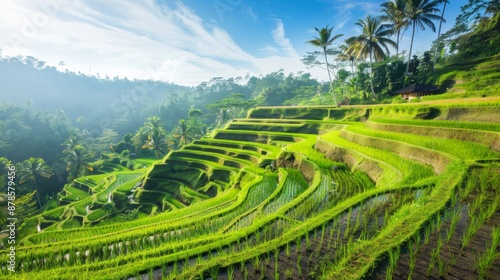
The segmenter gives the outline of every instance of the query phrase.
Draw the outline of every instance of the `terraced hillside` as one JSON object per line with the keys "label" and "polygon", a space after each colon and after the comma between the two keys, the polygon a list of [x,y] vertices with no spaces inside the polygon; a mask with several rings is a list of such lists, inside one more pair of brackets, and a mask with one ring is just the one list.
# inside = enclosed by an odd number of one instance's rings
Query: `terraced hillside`
{"label": "terraced hillside", "polygon": [[[252,109],[245,119],[234,120],[224,128],[169,155],[142,173],[119,171],[99,177],[79,178],[61,198],[66,204],[27,222],[22,241],[16,252],[17,271],[13,276],[3,265],[0,278],[39,279],[148,279],[319,279],[396,278],[494,279],[500,272],[499,246],[500,242],[500,107],[496,104],[477,103],[459,107],[422,105],[380,106],[338,109],[327,107],[269,107]],[[142,214],[121,223],[98,224],[98,220],[113,219],[113,212]],[[7,251],[1,251],[1,262],[7,263]]]}

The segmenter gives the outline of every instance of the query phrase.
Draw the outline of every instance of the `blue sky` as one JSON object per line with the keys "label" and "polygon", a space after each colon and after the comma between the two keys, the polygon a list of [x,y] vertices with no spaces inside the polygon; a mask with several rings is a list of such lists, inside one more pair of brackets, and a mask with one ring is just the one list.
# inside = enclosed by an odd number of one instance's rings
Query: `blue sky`
{"label": "blue sky", "polygon": [[[307,69],[300,60],[308,52],[316,49],[305,42],[315,36],[314,27],[322,28],[327,25],[334,26],[334,32],[344,34],[339,43],[348,37],[360,34],[360,29],[355,25],[356,21],[369,15],[380,15],[380,1],[328,0],[301,1],[297,0],[278,1],[208,0],[137,0],[133,1],[117,0],[0,0],[0,35],[0,46],[2,57],[21,55],[34,56],[60,69],[102,76],[153,79],[193,86],[214,77],[231,77],[266,74],[283,68],[286,73],[304,71],[321,80],[327,79],[323,69]],[[453,0],[447,6],[445,16],[447,21],[443,26],[443,32],[452,27],[461,7],[468,0]],[[429,30],[417,32],[413,52],[422,53],[438,35]],[[407,30],[400,46],[403,51],[409,49],[411,30]]]}

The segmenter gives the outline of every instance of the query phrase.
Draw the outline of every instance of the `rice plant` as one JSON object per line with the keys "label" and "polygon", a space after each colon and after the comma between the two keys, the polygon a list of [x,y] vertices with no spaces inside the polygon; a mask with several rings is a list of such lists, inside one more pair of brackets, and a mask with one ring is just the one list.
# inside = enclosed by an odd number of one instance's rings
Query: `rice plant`
{"label": "rice plant", "polygon": [[386,279],[392,279],[396,267],[399,260],[400,255],[401,251],[401,247],[398,245],[397,247],[388,251],[389,263],[386,273]]}
{"label": "rice plant", "polygon": [[484,279],[487,271],[490,269],[496,259],[500,257],[500,253],[498,252],[498,248],[500,244],[500,227],[493,227],[491,235],[491,242],[486,251],[482,254],[477,257],[476,264],[476,269],[480,278],[480,279]]}
{"label": "rice plant", "polygon": [[[25,271],[23,278],[68,278],[77,275],[91,279],[104,275],[122,278],[153,276],[154,269],[161,269],[162,275],[174,279],[221,277],[220,269],[224,268],[228,279],[238,278],[234,271],[239,264],[241,278],[247,279],[252,276],[281,278],[322,277],[327,279],[368,277],[369,271],[378,268],[376,259],[385,254],[388,259],[387,278],[395,277],[394,272],[399,262],[402,245],[408,240],[409,277],[415,274],[417,254],[425,251],[418,249],[438,234],[437,247],[430,253],[431,261],[426,269],[429,276],[437,271],[442,278],[451,270],[459,255],[453,255],[448,263],[441,258],[444,244],[452,239],[462,217],[456,198],[469,203],[470,222],[463,236],[463,247],[473,240],[478,229],[498,212],[500,179],[490,160],[499,154],[475,137],[473,145],[456,137],[434,139],[420,135],[424,129],[413,127],[420,122],[408,120],[407,133],[392,131],[388,125],[381,129],[368,123],[326,123],[332,120],[291,120],[270,118],[242,120],[227,131],[214,135],[217,139],[204,139],[174,153],[146,173],[122,171],[109,175],[78,179],[77,183],[88,189],[86,197],[45,213],[25,222],[26,227],[39,225],[42,231],[25,234],[15,256]],[[496,259],[500,234],[495,227],[491,245],[476,261],[474,268],[484,278]],[[274,108],[269,110],[281,116],[307,114],[332,116],[330,109],[315,110]],[[421,108],[400,107],[396,114],[395,109],[372,108],[378,114],[416,116]],[[453,133],[454,122],[428,122],[429,131],[441,126],[446,133]],[[120,192],[133,190],[135,198],[124,206],[111,204],[120,201]],[[67,215],[84,217],[66,222],[79,228],[66,229],[59,220]],[[319,129],[326,133],[320,135],[290,132],[296,129]],[[464,124],[481,135],[496,135],[491,131],[478,133],[479,123]],[[288,258],[298,257],[289,265],[279,262],[279,253]],[[67,195],[79,193],[75,185],[66,189]],[[443,223],[450,221],[450,228],[441,231]],[[148,201],[143,203],[136,198],[149,195]],[[0,270],[2,277],[9,273],[3,266]],[[0,261],[6,263],[6,255],[2,251]],[[274,255],[274,272],[264,270],[273,266]],[[331,159],[343,161],[335,164]]]}
{"label": "rice plant", "polygon": [[450,226],[448,229],[446,237],[446,241],[449,242],[451,239],[455,231],[457,225],[461,218],[461,212],[460,208],[457,208],[456,210],[452,212],[452,214],[450,222]]}

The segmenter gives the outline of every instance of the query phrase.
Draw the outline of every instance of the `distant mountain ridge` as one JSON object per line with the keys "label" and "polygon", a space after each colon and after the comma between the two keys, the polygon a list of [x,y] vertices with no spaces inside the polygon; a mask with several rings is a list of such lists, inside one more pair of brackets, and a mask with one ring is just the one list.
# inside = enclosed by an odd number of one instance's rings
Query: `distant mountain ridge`
{"label": "distant mountain ridge", "polygon": [[133,109],[135,104],[143,103],[147,101],[159,101],[165,99],[169,93],[189,90],[189,88],[170,83],[157,81],[133,80],[114,78],[99,78],[69,71],[61,72],[54,67],[49,66],[33,57],[22,57],[6,58],[0,57],[0,102],[5,102],[21,106],[31,99],[33,108],[37,110],[47,110],[51,111],[61,109],[72,119],[87,115],[89,112],[103,110],[109,112],[123,113],[129,109]]}

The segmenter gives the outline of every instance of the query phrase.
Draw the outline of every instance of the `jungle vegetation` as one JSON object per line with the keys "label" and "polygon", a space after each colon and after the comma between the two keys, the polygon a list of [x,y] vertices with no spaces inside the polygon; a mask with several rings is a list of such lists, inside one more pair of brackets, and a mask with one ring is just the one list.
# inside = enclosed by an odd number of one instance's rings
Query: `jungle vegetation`
{"label": "jungle vegetation", "polygon": [[[117,278],[136,277],[204,278],[245,279],[253,277],[347,279],[368,277],[448,277],[474,252],[479,252],[464,272],[468,277],[491,278],[493,267],[498,267],[500,233],[494,221],[499,216],[499,115],[500,17],[498,1],[468,1],[452,30],[439,35],[425,53],[400,55],[400,34],[426,28],[426,32],[439,30],[448,0],[391,0],[383,4],[379,13],[357,21],[362,34],[333,34],[328,23],[308,42],[320,49],[303,56],[304,67],[323,67],[331,79],[325,83],[314,79],[307,73],[284,73],[283,69],[266,75],[229,78],[216,77],[193,88],[159,82],[90,76],[80,73],[60,72],[33,57],[0,58],[0,83],[7,85],[0,107],[0,181],[4,186],[9,178],[9,166],[15,166],[21,244],[18,256],[27,278],[80,275],[90,278],[112,275]],[[392,92],[416,82],[440,86],[441,94],[404,101]],[[27,76],[34,83],[8,83],[20,75]],[[5,229],[7,213],[0,210],[1,229]],[[0,268],[0,279],[10,273]],[[2,207],[6,202],[5,194],[0,195]],[[484,247],[470,241],[477,238]],[[332,249],[335,253],[323,258]]]}

